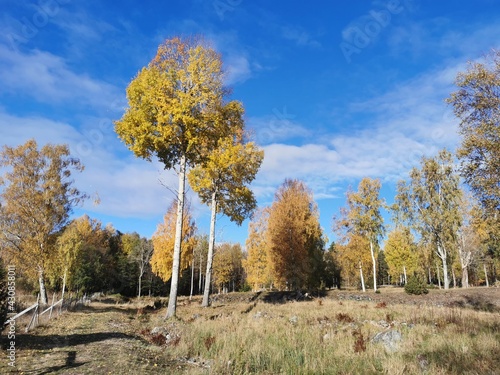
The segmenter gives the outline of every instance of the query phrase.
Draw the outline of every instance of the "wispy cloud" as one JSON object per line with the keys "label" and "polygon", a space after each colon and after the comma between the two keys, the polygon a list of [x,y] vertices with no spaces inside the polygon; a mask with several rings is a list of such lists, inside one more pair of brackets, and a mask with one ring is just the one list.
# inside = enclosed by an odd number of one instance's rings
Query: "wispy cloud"
{"label": "wispy cloud", "polygon": [[275,143],[264,146],[265,158],[262,169],[256,182],[257,192],[262,195],[262,199],[268,199],[272,191],[271,186],[278,186],[286,177],[301,178],[312,188],[317,196],[323,198],[336,197],[338,188],[366,176],[393,183],[402,178],[406,178],[409,170],[418,164],[422,156],[432,155],[442,148],[454,149],[458,143],[457,122],[444,100],[453,88],[453,80],[460,66],[453,65],[429,72],[407,81],[393,88],[384,94],[364,101],[354,103],[348,108],[349,112],[362,113],[370,118],[362,123],[346,123],[344,128],[357,130],[346,131],[342,134],[324,134],[321,138],[321,143],[310,143],[298,146]]}
{"label": "wispy cloud", "polygon": [[295,115],[289,113],[287,108],[283,107],[282,109],[274,108],[271,114],[265,116],[248,118],[247,125],[248,129],[252,132],[257,143],[261,145],[266,145],[274,143],[288,141],[299,138],[301,139],[303,144],[311,135],[311,131],[295,120]]}
{"label": "wispy cloud", "polygon": [[282,35],[284,39],[290,40],[295,42],[297,46],[303,47],[320,48],[322,43],[312,38],[310,34],[301,28],[297,27],[284,26],[281,30]]}
{"label": "wispy cloud", "polygon": [[413,21],[407,20],[404,25],[398,25],[394,27],[394,31],[388,35],[388,46],[392,54],[395,55],[416,58],[428,58],[429,54],[436,56],[448,58],[455,57],[475,59],[481,54],[487,52],[492,48],[496,48],[500,47],[500,24],[496,23],[488,23],[461,25],[460,28],[453,27],[450,20],[444,17],[440,17],[422,21]]}
{"label": "wispy cloud", "polygon": [[[176,198],[173,192],[177,185],[177,177],[173,171],[165,171],[163,165],[158,162],[151,163],[144,160],[135,158],[131,153],[125,157],[119,148],[109,149],[100,144],[95,147],[81,147],[88,143],[88,136],[66,123],[53,121],[42,117],[17,117],[0,111],[0,136],[2,143],[13,147],[23,144],[30,138],[34,138],[40,146],[48,143],[68,145],[72,155],[79,158],[85,167],[83,173],[73,175],[76,186],[93,197],[97,194],[101,201],[100,205],[96,206],[90,201],[85,204],[84,209],[91,212],[120,217],[127,217],[148,218],[160,216],[164,213],[169,202]],[[192,193],[189,196],[199,210],[199,203]],[[115,140],[106,138],[106,142],[116,142]],[[103,136],[109,137],[110,133]]]}
{"label": "wispy cloud", "polygon": [[9,49],[4,45],[0,45],[0,82],[1,80],[0,92],[30,97],[42,103],[57,104],[69,104],[89,105],[95,108],[102,108],[109,109],[112,103],[123,96],[115,86],[91,77],[84,72],[76,72],[70,69],[63,58],[45,51],[35,50],[26,53]]}

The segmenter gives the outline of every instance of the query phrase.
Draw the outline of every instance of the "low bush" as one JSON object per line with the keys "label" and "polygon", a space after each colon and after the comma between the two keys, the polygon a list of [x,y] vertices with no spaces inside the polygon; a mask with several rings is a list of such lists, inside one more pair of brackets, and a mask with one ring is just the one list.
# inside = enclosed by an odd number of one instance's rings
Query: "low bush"
{"label": "low bush", "polygon": [[408,294],[412,294],[416,295],[427,294],[428,292],[428,288],[427,290],[426,284],[421,278],[416,275],[414,275],[409,278],[407,283],[404,288],[405,292]]}

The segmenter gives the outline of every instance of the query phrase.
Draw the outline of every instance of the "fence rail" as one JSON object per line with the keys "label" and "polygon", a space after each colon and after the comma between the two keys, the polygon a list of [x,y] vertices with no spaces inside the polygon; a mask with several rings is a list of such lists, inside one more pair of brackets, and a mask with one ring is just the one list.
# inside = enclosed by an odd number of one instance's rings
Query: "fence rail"
{"label": "fence rail", "polygon": [[63,309],[66,311],[69,309],[87,305],[91,302],[91,298],[90,298],[85,295],[80,298],[75,298],[71,297],[66,299],[62,298],[55,303],[55,295],[54,293],[51,305],[44,310],[40,313],[40,309],[39,296],[37,296],[37,302],[29,307],[18,313],[12,317],[8,318],[4,325],[8,325],[11,321],[16,320],[25,315],[30,311],[34,310],[33,314],[28,325],[27,325],[24,332],[28,332],[31,327],[39,324],[39,318],[48,312],[49,312],[48,320],[50,320],[52,316],[55,307],[59,306],[59,309],[55,309],[58,311],[58,316],[62,313]]}

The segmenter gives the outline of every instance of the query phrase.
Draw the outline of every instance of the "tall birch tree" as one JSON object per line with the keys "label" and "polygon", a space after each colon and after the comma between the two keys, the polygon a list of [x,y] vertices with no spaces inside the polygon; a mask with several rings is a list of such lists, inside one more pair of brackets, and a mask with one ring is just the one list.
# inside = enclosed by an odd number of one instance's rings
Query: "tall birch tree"
{"label": "tall birch tree", "polygon": [[218,120],[225,95],[229,92],[223,87],[223,74],[221,57],[217,52],[199,40],[191,39],[172,38],[160,45],[156,55],[150,63],[140,71],[127,88],[128,107],[120,120],[115,122],[115,130],[119,136],[135,155],[150,161],[155,156],[163,163],[166,169],[174,169],[178,175],[177,210],[172,266],[172,278],[166,317],[174,317],[176,312],[180,264],[186,176],[187,167],[199,164],[212,150],[220,134],[220,126],[227,126],[225,122]]}
{"label": "tall birch tree", "polygon": [[423,157],[421,163],[421,168],[413,168],[410,174],[410,182],[401,181],[398,185],[398,192],[396,198],[396,202],[404,216],[408,221],[419,233],[422,239],[433,246],[436,254],[440,259],[443,273],[444,288],[449,290],[449,274],[448,269],[451,253],[451,248],[456,243],[457,231],[461,225],[460,204],[462,192],[459,186],[459,177],[455,170],[451,153],[445,150],[441,150],[436,157]]}
{"label": "tall birch tree", "polygon": [[471,62],[465,72],[458,73],[456,80],[458,90],[452,93],[447,100],[453,107],[455,115],[460,119],[459,132],[462,137],[461,144],[457,151],[457,156],[461,162],[461,173],[483,206],[488,209],[490,215],[498,215],[500,208],[500,51],[493,51],[481,62]]}
{"label": "tall birch tree", "polygon": [[236,102],[230,102],[222,115],[223,120],[229,123],[233,133],[219,140],[217,147],[205,162],[191,170],[188,176],[189,182],[193,190],[197,192],[202,202],[211,206],[211,216],[205,284],[202,306],[206,308],[209,304],[210,285],[212,273],[214,252],[216,216],[219,211],[239,225],[250,216],[256,205],[256,201],[252,191],[248,186],[254,179],[262,162],[264,154],[253,142],[245,142],[243,138],[243,122],[242,118],[243,110],[242,106]]}
{"label": "tall birch tree", "polygon": [[372,263],[373,287],[375,292],[377,289],[377,264],[375,251],[378,246],[379,240],[385,232],[381,210],[384,205],[384,201],[379,197],[381,185],[380,181],[368,178],[363,178],[359,183],[357,192],[349,191],[347,194],[347,208],[342,209],[340,218],[336,222],[337,229],[341,230],[343,229],[350,233],[365,237],[368,241]]}
{"label": "tall birch tree", "polygon": [[73,207],[83,202],[88,197],[74,186],[72,178],[72,170],[79,172],[83,171],[83,166],[78,159],[71,157],[68,146],[48,144],[39,149],[35,140],[31,139],[21,146],[15,147],[4,146],[0,154],[0,167],[8,170],[0,180],[0,186],[4,186],[0,194],[0,243],[3,249],[7,251],[18,266],[32,280],[38,280],[40,291],[40,300],[42,304],[47,304],[47,294],[45,282],[48,264],[56,250],[54,245],[55,235],[61,231],[68,222]]}

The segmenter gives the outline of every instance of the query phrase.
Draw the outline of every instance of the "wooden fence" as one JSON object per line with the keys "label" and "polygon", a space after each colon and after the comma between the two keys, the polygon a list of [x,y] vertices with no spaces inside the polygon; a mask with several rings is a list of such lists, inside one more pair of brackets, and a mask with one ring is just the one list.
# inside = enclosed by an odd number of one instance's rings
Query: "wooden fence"
{"label": "wooden fence", "polygon": [[[33,314],[28,325],[25,327],[25,332],[39,324],[40,317],[49,312],[48,319],[49,321],[51,319],[54,311],[54,308],[58,316],[64,311],[66,311],[69,309],[87,305],[90,303],[91,299],[85,295],[81,298],[77,298],[71,297],[66,299],[62,298],[55,303],[55,295],[54,293],[51,305],[47,307],[44,311],[40,312],[39,296],[37,296],[37,302],[31,306],[25,309],[14,316],[9,318],[4,324],[5,325],[10,324],[11,321],[16,320],[33,310]],[[60,308],[56,309],[57,306]]]}

